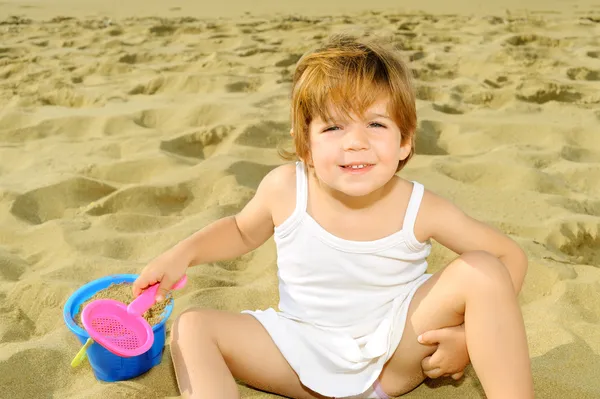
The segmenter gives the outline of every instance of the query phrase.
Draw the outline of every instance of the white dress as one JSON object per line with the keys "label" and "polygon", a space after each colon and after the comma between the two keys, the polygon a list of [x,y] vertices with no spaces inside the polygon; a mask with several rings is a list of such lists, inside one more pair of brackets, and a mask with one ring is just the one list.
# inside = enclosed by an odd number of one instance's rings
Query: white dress
{"label": "white dress", "polygon": [[305,387],[328,397],[345,397],[360,394],[368,390],[379,376],[384,365],[394,352],[402,336],[409,304],[417,288],[428,279],[426,258],[431,250],[430,242],[421,243],[415,238],[413,228],[424,191],[422,184],[414,183],[402,230],[375,241],[348,241],[333,235],[320,226],[306,211],[308,192],[307,176],[303,162],[296,163],[296,206],[292,215],[276,228],[274,237],[278,254],[279,311],[272,309],[242,312],[251,314],[264,326],[283,355]]}

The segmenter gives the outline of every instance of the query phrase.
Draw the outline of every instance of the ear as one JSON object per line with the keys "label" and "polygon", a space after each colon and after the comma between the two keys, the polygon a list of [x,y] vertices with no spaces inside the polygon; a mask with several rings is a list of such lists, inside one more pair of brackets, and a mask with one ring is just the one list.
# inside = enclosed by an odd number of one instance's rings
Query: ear
{"label": "ear", "polygon": [[407,158],[413,148],[413,143],[412,138],[410,138],[400,145],[400,160],[403,160]]}
{"label": "ear", "polygon": [[294,131],[292,127],[290,130],[290,135],[293,139],[294,137]]}

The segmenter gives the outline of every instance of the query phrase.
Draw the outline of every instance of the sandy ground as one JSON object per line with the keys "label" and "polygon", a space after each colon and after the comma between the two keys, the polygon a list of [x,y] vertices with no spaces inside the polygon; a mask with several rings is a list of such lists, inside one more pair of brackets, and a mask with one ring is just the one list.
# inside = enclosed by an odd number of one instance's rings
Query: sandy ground
{"label": "sandy ground", "polygon": [[[359,29],[394,37],[417,77],[419,126],[416,156],[401,174],[456,202],[469,213],[502,229],[523,245],[530,257],[530,270],[520,298],[528,332],[538,398],[600,398],[600,269],[600,10],[587,3],[532,2],[524,13],[522,1],[505,0],[493,6],[482,2],[403,2],[405,8],[393,8],[393,1],[372,1],[369,12],[363,2],[346,2],[344,8],[304,0],[305,16],[290,16],[300,5],[271,1],[244,2],[211,4],[210,10],[191,2],[139,2],[47,0],[0,2],[0,393],[6,398],[145,398],[178,396],[168,348],[160,366],[131,381],[109,384],[96,381],[88,362],[73,370],[68,364],[81,346],[62,321],[62,308],[69,295],[86,282],[113,273],[137,273],[149,259],[212,220],[238,211],[253,194],[262,176],[281,162],[275,147],[289,132],[288,101],[291,74],[299,55],[331,33]],[[175,316],[192,305],[236,311],[277,306],[275,249],[271,242],[236,261],[204,265],[190,269],[188,286],[176,295]],[[472,369],[458,384],[443,380],[423,384],[406,398],[483,398]],[[430,263],[433,273],[453,256],[435,244]],[[241,386],[242,398],[275,397]],[[427,12],[407,10],[419,7]]]}

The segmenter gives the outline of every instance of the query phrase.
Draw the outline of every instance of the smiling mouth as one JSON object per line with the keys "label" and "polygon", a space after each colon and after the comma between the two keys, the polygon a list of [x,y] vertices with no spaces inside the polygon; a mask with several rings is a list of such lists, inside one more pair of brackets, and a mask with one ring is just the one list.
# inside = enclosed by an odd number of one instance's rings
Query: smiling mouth
{"label": "smiling mouth", "polygon": [[362,164],[341,165],[340,166],[341,169],[349,172],[356,173],[364,172],[365,171],[370,170],[373,165],[372,163],[360,163]]}
{"label": "smiling mouth", "polygon": [[344,169],[357,170],[364,169],[373,166],[373,164],[363,163],[365,164],[358,164],[344,165],[340,165],[340,167]]}

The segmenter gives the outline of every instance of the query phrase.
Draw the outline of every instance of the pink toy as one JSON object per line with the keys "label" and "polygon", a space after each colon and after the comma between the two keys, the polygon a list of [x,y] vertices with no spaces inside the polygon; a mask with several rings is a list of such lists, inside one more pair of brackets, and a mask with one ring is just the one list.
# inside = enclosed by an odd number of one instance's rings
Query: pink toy
{"label": "pink toy", "polygon": [[[144,290],[138,297],[127,306],[123,303],[112,299],[99,299],[88,304],[83,310],[81,317],[82,323],[92,339],[114,354],[124,357],[130,357],[139,355],[149,350],[153,343],[154,337],[152,328],[142,316],[147,310],[155,304],[155,299],[159,284],[157,283]],[[185,274],[171,289],[175,290],[181,288],[188,282]]]}

